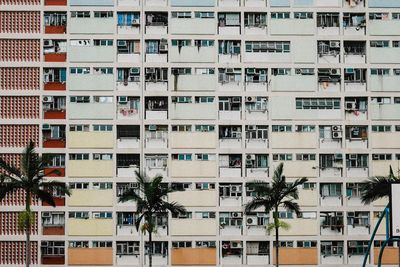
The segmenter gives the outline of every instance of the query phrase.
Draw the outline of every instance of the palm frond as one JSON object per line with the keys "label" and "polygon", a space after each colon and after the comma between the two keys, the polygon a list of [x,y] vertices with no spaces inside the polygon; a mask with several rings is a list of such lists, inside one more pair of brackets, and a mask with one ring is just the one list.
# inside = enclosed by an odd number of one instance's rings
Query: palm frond
{"label": "palm frond", "polygon": [[245,205],[245,212],[248,213],[249,213],[261,207],[263,207],[266,213],[273,209],[274,203],[275,202],[270,199],[261,197],[255,197],[249,202]]}
{"label": "palm frond", "polygon": [[380,176],[376,177],[372,177],[363,183],[363,185],[361,189],[361,201],[365,204],[369,204],[372,202],[381,198],[388,197],[390,196],[391,188],[391,184],[399,180],[395,177],[390,175],[388,177],[384,177]]}
{"label": "palm frond", "polygon": [[270,222],[267,226],[267,231],[270,232],[275,229],[278,228],[278,229],[281,228],[285,230],[289,230],[290,229],[290,225],[286,222],[281,220],[276,220],[276,224],[275,222],[271,223]]}
{"label": "palm frond", "polygon": [[46,190],[35,188],[36,189],[32,190],[32,194],[37,196],[41,201],[50,205],[53,207],[57,207],[56,206],[55,200],[52,194],[47,190]]}
{"label": "palm frond", "polygon": [[[17,177],[20,177],[21,175],[20,170],[17,168],[9,164],[1,158],[0,159],[0,168],[4,169],[4,171]],[[4,174],[5,176],[5,173]]]}
{"label": "palm frond", "polygon": [[180,204],[176,202],[169,202],[163,201],[162,203],[162,207],[164,210],[165,211],[169,211],[174,215],[182,214],[186,212],[186,211],[185,207]]}
{"label": "palm frond", "polygon": [[71,192],[69,188],[65,182],[62,182],[54,180],[53,181],[43,182],[39,183],[38,187],[49,191],[57,191],[61,193],[62,194],[70,196],[71,194]]}
{"label": "palm frond", "polygon": [[[3,200],[8,193],[12,193],[14,191],[18,189],[22,189],[24,188],[22,182],[15,179],[11,177],[8,178],[11,180],[7,181],[3,181],[1,185],[0,186],[0,201]],[[6,177],[8,176],[4,176],[2,177]]]}
{"label": "palm frond", "polygon": [[282,202],[282,206],[287,210],[293,212],[294,212],[298,215],[300,215],[301,211],[300,213],[300,208],[299,204],[293,201],[289,200],[286,200]]}

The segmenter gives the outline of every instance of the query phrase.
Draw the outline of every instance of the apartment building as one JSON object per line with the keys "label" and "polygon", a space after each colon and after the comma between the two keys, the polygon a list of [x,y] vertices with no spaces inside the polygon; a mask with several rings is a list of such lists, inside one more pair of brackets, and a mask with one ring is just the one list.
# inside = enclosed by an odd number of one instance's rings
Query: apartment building
{"label": "apartment building", "polygon": [[[136,187],[134,172],[139,170],[149,176],[163,174],[166,182],[180,190],[168,198],[187,206],[188,213],[175,217],[159,213],[153,249],[155,266],[269,266],[275,262],[273,250],[274,234],[265,232],[272,215],[261,210],[245,215],[243,206],[255,195],[246,183],[255,179],[270,181],[275,167],[282,161],[288,181],[304,176],[310,180],[299,189],[302,216],[283,210],[278,215],[292,226],[289,230],[282,230],[280,260],[281,265],[316,266],[360,266],[373,228],[388,200],[378,201],[369,206],[362,205],[360,198],[361,182],[370,176],[388,174],[390,165],[398,175],[400,167],[400,1],[394,0],[51,0],[0,0],[0,157],[18,166],[21,153],[28,140],[34,140],[40,153],[54,155],[54,160],[44,171],[60,170],[61,175],[47,177],[68,182],[73,196],[66,197],[54,191],[58,207],[52,208],[33,200],[36,221],[32,230],[32,265],[37,266],[144,266],[148,264],[147,252],[143,245],[148,239],[134,228],[135,203],[118,203],[118,196],[127,189]],[[0,266],[21,266],[24,262],[24,233],[17,228],[18,212],[23,209],[23,192],[17,192],[0,203]],[[389,244],[384,255],[384,265],[395,266],[399,263],[397,244]],[[370,252],[369,266],[376,264],[378,251],[386,231],[382,226]]]}

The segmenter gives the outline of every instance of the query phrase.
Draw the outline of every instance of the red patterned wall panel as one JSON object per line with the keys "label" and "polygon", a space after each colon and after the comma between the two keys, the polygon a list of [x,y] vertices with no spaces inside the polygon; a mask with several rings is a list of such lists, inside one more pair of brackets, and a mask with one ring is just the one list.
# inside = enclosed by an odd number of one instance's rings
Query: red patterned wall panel
{"label": "red patterned wall panel", "polygon": [[[7,265],[17,265],[25,264],[25,241],[0,241],[0,264]],[[38,264],[38,243],[33,241],[31,243],[31,264]]]}
{"label": "red patterned wall panel", "polygon": [[40,11],[5,11],[0,13],[0,32],[3,33],[40,33]]}
{"label": "red patterned wall panel", "polygon": [[38,125],[0,125],[0,147],[25,147],[31,139],[35,143],[35,147],[39,145],[39,129]]}
{"label": "red patterned wall panel", "polygon": [[[25,232],[18,227],[18,217],[20,213],[18,212],[0,212],[0,235],[23,235]],[[34,214],[35,218],[34,222],[31,228],[31,234],[33,235],[37,235],[38,233],[38,214],[36,211]]]}
{"label": "red patterned wall panel", "polygon": [[15,68],[0,68],[0,90],[40,90],[40,69],[36,67],[21,67]]}
{"label": "red patterned wall panel", "polygon": [[36,62],[40,60],[40,39],[0,39],[0,47],[2,48],[0,52],[0,61],[13,62]]}
{"label": "red patterned wall panel", "polygon": [[[0,206],[24,206],[25,204],[25,194],[23,190],[16,190],[11,194],[7,194],[3,200],[1,201],[0,202]],[[40,203],[39,202],[37,198],[32,198],[32,205],[36,206]]]}
{"label": "red patterned wall panel", "polygon": [[39,101],[39,96],[0,96],[0,118],[5,119],[35,119],[39,118],[39,110],[40,106]]}
{"label": "red patterned wall panel", "polygon": [[40,5],[40,0],[0,0],[0,5]]}

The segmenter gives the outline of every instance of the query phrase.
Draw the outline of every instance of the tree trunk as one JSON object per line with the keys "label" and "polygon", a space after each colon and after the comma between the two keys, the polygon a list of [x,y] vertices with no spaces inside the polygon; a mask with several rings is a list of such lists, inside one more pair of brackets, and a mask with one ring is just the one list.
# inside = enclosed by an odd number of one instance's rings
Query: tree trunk
{"label": "tree trunk", "polygon": [[274,218],[275,230],[275,240],[276,246],[275,251],[276,263],[276,267],[279,267],[279,233],[278,216],[278,207],[276,207],[275,210]]}
{"label": "tree trunk", "polygon": [[[26,267],[30,267],[31,255],[30,236],[31,225],[30,224],[30,218],[26,218],[25,225],[26,240],[25,245],[25,255]],[[30,206],[31,196],[30,192],[26,192],[26,200],[25,198],[26,203],[25,204],[26,208],[26,212],[29,212],[30,214]]]}
{"label": "tree trunk", "polygon": [[152,267],[152,247],[153,249],[152,244],[152,231],[148,231],[149,233],[149,249],[148,251],[149,255],[148,253],[149,257],[149,267]]}

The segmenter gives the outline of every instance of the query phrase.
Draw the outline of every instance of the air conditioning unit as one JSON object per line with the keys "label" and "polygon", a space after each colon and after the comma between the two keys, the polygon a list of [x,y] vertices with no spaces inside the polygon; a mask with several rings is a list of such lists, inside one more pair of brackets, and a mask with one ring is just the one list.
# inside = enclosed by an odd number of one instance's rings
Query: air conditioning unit
{"label": "air conditioning unit", "polygon": [[354,74],[354,69],[352,68],[345,68],[345,73],[348,74]]}
{"label": "air conditioning unit", "polygon": [[331,131],[342,131],[342,129],[340,125],[333,125],[331,129],[333,130]]}
{"label": "air conditioning unit", "polygon": [[246,160],[255,160],[256,158],[257,157],[253,154],[249,154],[247,155],[246,156]]}
{"label": "air conditioning unit", "polygon": [[246,97],[246,102],[251,103],[256,102],[256,97],[248,96],[250,97]]}
{"label": "air conditioning unit", "polygon": [[127,45],[127,41],[125,40],[118,40],[117,43],[117,47],[126,47]]}
{"label": "air conditioning unit", "polygon": [[50,212],[43,212],[42,214],[42,218],[45,217],[51,217]]}
{"label": "air conditioning unit", "polygon": [[338,153],[334,155],[334,160],[336,161],[343,160],[343,155],[339,153]]}
{"label": "air conditioning unit", "polygon": [[48,124],[43,124],[42,126],[42,130],[51,130],[51,126]]}
{"label": "air conditioning unit", "polygon": [[53,101],[53,97],[51,96],[44,96],[43,99],[43,103],[52,103]]}
{"label": "air conditioning unit", "polygon": [[140,20],[138,19],[133,19],[132,22],[132,26],[140,25]]}
{"label": "air conditioning unit", "polygon": [[146,71],[147,74],[151,74],[155,73],[155,68],[147,68]]}
{"label": "air conditioning unit", "polygon": [[161,45],[160,43],[159,51],[162,52],[167,52],[168,50],[168,45],[167,44],[163,44]]}
{"label": "air conditioning unit", "polygon": [[118,103],[122,104],[126,104],[128,101],[128,97],[126,96],[118,96]]}
{"label": "air conditioning unit", "polygon": [[100,218],[100,213],[93,213],[93,218],[96,218],[94,219]]}
{"label": "air conditioning unit", "polygon": [[140,69],[138,68],[130,68],[129,75],[133,76],[136,75],[140,74]]}
{"label": "air conditioning unit", "polygon": [[345,110],[349,111],[353,111],[356,110],[356,101],[346,101],[345,104]]}
{"label": "air conditioning unit", "polygon": [[330,47],[333,48],[340,48],[340,41],[330,41],[329,44]]}
{"label": "air conditioning unit", "polygon": [[329,75],[339,75],[340,73],[339,69],[330,69],[329,73],[331,74]]}
{"label": "air conditioning unit", "polygon": [[54,43],[53,44],[53,40],[44,40],[43,46],[44,48],[53,47]]}
{"label": "air conditioning unit", "polygon": [[301,69],[297,69],[296,68],[295,73],[299,75],[302,74],[302,70]]}
{"label": "air conditioning unit", "polygon": [[242,213],[240,212],[232,212],[231,215],[232,218],[241,218],[242,217]]}
{"label": "air conditioning unit", "polygon": [[149,125],[148,127],[149,131],[156,131],[157,129],[157,125]]}
{"label": "air conditioning unit", "polygon": [[341,139],[342,137],[343,136],[341,131],[333,131],[332,134],[332,138],[335,139]]}
{"label": "air conditioning unit", "polygon": [[256,216],[249,216],[246,221],[247,225],[256,225],[258,224],[257,220],[258,221]]}
{"label": "air conditioning unit", "polygon": [[241,242],[237,241],[238,242],[233,241],[232,243],[231,241],[231,248],[242,248]]}

